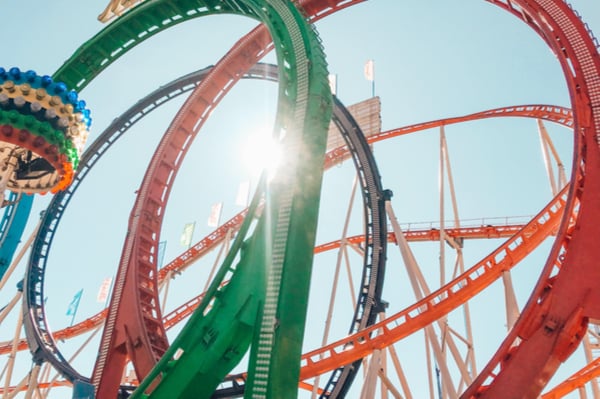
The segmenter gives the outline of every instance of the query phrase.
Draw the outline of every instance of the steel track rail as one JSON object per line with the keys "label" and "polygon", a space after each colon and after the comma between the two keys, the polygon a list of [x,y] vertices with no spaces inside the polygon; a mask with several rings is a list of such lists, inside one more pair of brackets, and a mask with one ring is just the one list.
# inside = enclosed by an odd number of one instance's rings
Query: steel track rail
{"label": "steel track rail", "polygon": [[551,202],[516,234],[476,264],[454,279],[414,304],[357,333],[304,354],[302,358],[301,382],[305,380],[335,369],[338,364],[346,364],[369,355],[375,350],[384,348],[419,330],[462,305],[488,287],[501,276],[503,272],[514,267],[554,232],[563,217],[566,205],[568,187],[562,190]]}
{"label": "steel track rail", "polygon": [[[3,278],[9,267],[26,226],[26,223],[32,207],[33,199],[33,195],[26,195],[22,193],[11,192],[7,200],[3,217],[0,223],[0,280]],[[0,206],[4,205],[2,202]]]}
{"label": "steel track rail", "polygon": [[[209,71],[210,67],[195,72],[161,87],[137,103],[113,121],[109,127],[94,141],[83,155],[79,170],[75,175],[73,184],[66,190],[56,194],[46,212],[39,234],[46,236],[46,245],[39,250],[33,252],[29,262],[35,264],[42,279],[47,269],[47,257],[39,255],[49,253],[53,235],[67,206],[79,185],[94,165],[111,146],[131,127],[154,109],[170,100],[193,89],[197,84]],[[456,117],[409,126],[384,132],[368,139],[374,142],[443,125],[492,117],[525,117],[545,119],[568,127],[572,127],[572,116],[570,110],[555,106],[539,105],[507,107],[476,113],[462,117]],[[106,316],[104,311],[88,320],[81,322],[71,328],[55,332],[57,338],[46,341],[51,335],[42,335],[37,346],[48,349],[44,355],[38,354],[39,359],[49,362],[71,381],[79,375],[63,362],[60,357],[56,358],[54,354],[59,353],[55,340],[68,338],[67,331],[79,334],[97,326]],[[197,249],[191,250],[179,257],[159,271],[159,279],[164,278],[167,270],[177,272],[191,262],[198,256],[211,248],[225,236],[216,232],[200,242],[208,241]],[[258,64],[249,71],[246,77],[275,80],[276,76],[268,65]],[[349,150],[341,147],[328,152],[336,156],[327,156],[327,167],[332,167],[335,160],[341,159],[339,155]],[[472,234],[490,236],[508,236],[495,231],[480,232],[477,228]],[[414,236],[415,240],[427,240],[432,231],[424,231]],[[44,312],[43,301],[31,312],[39,314]],[[241,220],[234,216],[235,222],[229,228],[237,228]],[[10,350],[10,342],[5,347],[0,347],[0,354]],[[19,344],[20,350],[27,348],[27,344],[25,340]],[[512,228],[509,235],[513,235],[517,231]],[[39,292],[36,297],[44,297],[43,292]],[[40,330],[47,331],[47,326],[43,325]]]}
{"label": "steel track rail", "polygon": [[[81,47],[54,75],[56,79],[61,79],[69,85],[83,89],[87,84],[113,61],[124,54],[136,44],[167,28],[174,26],[173,22],[177,23],[204,15],[210,11],[205,6],[197,7],[204,2],[190,1],[181,1],[177,7],[166,6],[159,2],[152,2],[149,12],[145,12],[147,5],[110,25],[111,29],[105,29]],[[47,328],[40,295],[43,291],[43,279],[40,278],[39,267],[30,267],[31,273],[26,273],[26,302],[25,308],[34,310],[25,312],[30,316],[25,319],[27,337],[33,344],[31,348],[35,359],[37,353],[51,343],[52,339]],[[337,2],[323,1],[302,1],[316,18],[321,18],[334,12],[364,0],[358,0],[350,1],[342,0]],[[51,241],[39,234],[38,239],[34,244],[34,248],[39,248],[40,260],[45,258],[42,248],[50,245]],[[66,364],[59,352],[55,357],[59,359],[61,364]],[[46,234],[56,228],[47,224]],[[55,206],[66,206],[66,202]],[[71,196],[67,196],[64,200],[68,201]],[[72,375],[78,375],[73,369]],[[248,39],[246,44],[253,44]],[[152,17],[152,15],[160,15],[160,17]],[[264,28],[258,28],[254,31],[258,31]]]}
{"label": "steel track rail", "polygon": [[[131,238],[125,245],[93,378],[99,396],[110,394],[118,383],[126,358],[121,349],[124,345],[139,377],[144,379],[132,397],[141,396],[160,374],[160,383],[152,388],[152,397],[170,397],[176,392],[181,397],[203,396],[212,390],[244,353],[244,347],[254,340],[250,357],[251,380],[250,389],[258,397],[293,395],[296,390],[299,364],[290,360],[300,355],[307,303],[296,299],[308,296],[310,272],[318,212],[318,200],[323,170],[322,165],[331,110],[331,94],[328,87],[324,55],[317,35],[292,3],[276,0],[261,2],[254,0],[240,0],[206,4],[217,12],[229,7],[229,13],[254,16],[266,25],[274,42],[279,68],[279,101],[274,133],[278,139],[285,130],[283,143],[286,159],[269,186],[268,202],[259,218],[255,233],[246,236],[253,214],[249,213],[203,301],[170,347],[163,342],[165,334],[159,321],[160,312],[156,288],[154,253],[170,188],[180,164],[197,132],[227,89],[215,87],[214,82],[237,82],[239,74],[230,74],[229,68],[244,71],[257,61],[245,54],[228,53],[182,107],[160,143],[144,178],[130,220]],[[196,331],[213,331],[215,339],[204,345],[194,345]],[[235,316],[244,303],[251,303],[247,311],[259,313],[245,316],[257,322],[250,326]],[[263,281],[257,277],[246,284],[240,282],[249,269],[245,265],[260,274],[268,269]],[[137,304],[143,320],[137,322],[124,313]],[[204,317],[204,308],[215,299],[210,316]],[[231,273],[231,282],[223,289],[220,284]],[[138,299],[131,296],[130,289],[139,289]],[[286,342],[287,351],[279,350],[282,339]],[[220,313],[215,311],[220,306],[229,311]],[[146,289],[151,283],[154,288],[151,294]],[[251,210],[259,203],[256,195]],[[234,259],[238,251],[241,255],[240,261]],[[183,353],[173,359],[175,352]]]}
{"label": "steel track rail", "polygon": [[[599,146],[600,126],[600,59],[597,41],[578,15],[563,0],[542,0],[518,1],[490,1],[494,4],[516,16],[536,31],[556,55],[563,71],[569,92],[574,116],[574,150],[571,186],[563,220],[547,261],[519,319],[491,359],[463,394],[461,398],[537,397],[558,368],[575,350],[586,332],[588,321],[600,317],[600,297],[596,288],[600,278],[596,265],[600,252],[593,238],[600,234],[600,216],[597,199],[600,195],[600,150]],[[577,218],[573,220],[568,215],[573,215],[577,210]]]}
{"label": "steel track rail", "polygon": [[[113,121],[109,127],[93,142],[83,155],[72,185],[55,195],[47,210],[39,234],[46,236],[44,250],[33,251],[30,263],[35,265],[43,280],[47,265],[47,256],[40,256],[50,252],[50,244],[70,200],[91,169],[119,138],[145,116],[149,114],[168,101],[194,89],[212,68],[209,67],[187,75],[161,87],[135,104]],[[385,239],[386,229],[373,232],[373,228],[379,229],[383,219],[379,209],[371,210],[371,203],[382,203],[383,193],[380,188],[381,184],[377,170],[373,171],[374,160],[368,150],[368,145],[360,133],[360,129],[356,123],[350,120],[343,104],[336,99],[334,113],[334,123],[340,127],[342,136],[354,150],[350,151],[357,166],[357,170],[361,177],[362,193],[368,193],[365,198],[365,214],[368,220],[367,225],[373,227],[362,239],[363,243],[367,237],[373,237],[373,245],[369,245],[365,254],[365,267],[376,272],[364,271],[363,276],[382,275],[378,270],[383,267],[385,249],[377,249],[373,255],[372,248],[381,248],[380,240]],[[35,354],[36,361],[48,361],[70,381],[87,379],[76,372],[66,363],[57,346],[53,334],[37,335],[35,344],[42,351]],[[365,315],[356,321],[360,324],[370,323],[367,319],[372,317],[372,304],[379,301],[372,298],[380,298],[380,291],[374,295],[374,290],[380,283],[375,284],[367,279],[362,282],[368,289],[360,295],[355,313]],[[277,81],[277,70],[273,65],[257,64],[248,71],[244,78]],[[43,301],[30,309],[31,313],[44,314]],[[40,331],[49,331],[45,319],[40,321],[44,325],[38,326]],[[176,269],[175,265],[166,265],[161,271]],[[359,157],[356,148],[360,148],[362,153]],[[58,339],[64,339],[60,333]],[[363,167],[362,163],[370,163]],[[369,215],[377,215],[376,219]],[[43,296],[43,292],[35,296]],[[94,322],[92,326],[99,324]]]}
{"label": "steel track rail", "polygon": [[[375,160],[362,131],[350,113],[336,100],[336,107],[334,111],[334,122],[340,131],[353,158],[358,174],[364,201],[364,216],[366,232],[365,236],[366,240],[363,272],[353,321],[349,329],[349,334],[355,333],[373,324],[376,320],[378,314],[384,310],[384,306],[381,300],[384,278],[387,247],[387,218],[385,208],[385,201],[391,199],[391,192],[384,190]],[[334,370],[323,390],[322,398],[337,397],[344,398],[360,368],[362,361],[359,360],[351,364],[344,365]]]}
{"label": "steel track rail", "polygon": [[[578,88],[583,90],[585,96],[573,95],[574,102],[577,106],[575,111],[580,113],[584,122],[592,121],[591,126],[585,125],[585,129],[591,129],[593,138],[595,141],[598,129],[597,95],[590,96],[590,85],[595,86],[596,84],[592,77],[593,73],[589,71],[594,71],[596,78],[598,75],[597,65],[593,62],[589,63],[586,61],[586,66],[583,70],[583,77],[578,75],[574,77],[569,77],[572,93],[575,93],[575,83],[578,83]],[[543,22],[536,19],[537,16],[536,11],[543,10],[540,14],[544,14],[547,18],[549,15],[544,7],[554,6],[555,7],[552,11],[558,10],[564,14],[566,9],[564,3],[558,1],[552,2],[546,2],[532,13],[531,8],[518,5],[522,2],[514,1],[512,3],[494,2],[510,9],[509,11],[515,10],[515,15],[519,15],[537,31],[543,33],[547,41],[550,42],[555,39],[562,42],[558,45],[564,49],[564,38],[569,39],[569,35],[573,36],[573,32],[559,38],[551,39],[552,35],[546,35],[544,23],[548,23],[546,18]],[[576,69],[581,63],[579,57],[582,50],[581,44],[577,44],[574,48],[573,53],[569,53],[570,57],[571,65],[575,64]],[[573,181],[578,185],[577,188],[573,188],[573,193],[578,193],[582,191],[583,184],[582,181],[583,172],[579,169],[573,173],[578,174]],[[555,246],[556,250],[554,252],[557,257],[566,253],[567,243],[563,242]],[[580,133],[584,139],[591,142],[590,133],[576,128],[576,136],[579,140]],[[549,269],[547,275],[549,276],[551,271],[557,269],[557,264],[553,261],[549,261],[547,269]],[[572,208],[580,204],[579,197],[574,197],[570,201],[569,207]],[[567,62],[564,57],[561,61],[565,67],[565,71],[573,67],[567,66]],[[579,37],[583,36],[581,30],[576,27],[575,34]],[[553,32],[558,27],[562,33],[563,26],[553,26]],[[577,166],[582,166],[584,161],[579,158]],[[506,347],[500,349],[498,353],[506,352]],[[561,230],[561,234],[566,234],[566,227]],[[488,372],[488,378],[493,370],[493,366]],[[588,152],[587,163],[591,157]],[[559,25],[564,22],[561,18]],[[584,43],[583,48],[589,45]],[[540,286],[546,283],[541,281]],[[589,102],[591,98],[591,109]],[[580,146],[581,141],[577,141]],[[571,19],[570,23],[574,23]],[[589,81],[584,80],[589,78]],[[584,148],[582,146],[577,148]]]}

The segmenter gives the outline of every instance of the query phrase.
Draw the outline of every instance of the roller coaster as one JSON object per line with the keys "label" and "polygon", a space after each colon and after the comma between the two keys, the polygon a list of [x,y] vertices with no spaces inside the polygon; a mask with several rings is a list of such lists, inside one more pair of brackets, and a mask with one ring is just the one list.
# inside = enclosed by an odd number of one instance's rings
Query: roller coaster
{"label": "roller coaster", "polygon": [[[573,395],[600,397],[598,349],[600,338],[597,290],[598,209],[600,161],[600,59],[598,42],[579,14],[564,0],[488,0],[485,5],[508,17],[552,51],[564,77],[569,106],[537,104],[503,106],[382,130],[380,112],[386,103],[375,96],[360,104],[344,106],[342,94],[334,93],[327,61],[328,45],[322,43],[315,25],[371,3],[364,0],[150,0],[133,2],[113,0],[99,18],[107,24],[87,40],[48,78],[13,68],[1,72],[0,138],[5,165],[0,183],[7,190],[0,230],[0,291],[10,293],[9,279],[17,280],[17,291],[0,313],[0,325],[15,336],[0,343],[0,354],[7,359],[0,374],[2,398],[226,398],[358,397],[521,398],[555,398]],[[264,171],[247,206],[163,266],[159,247],[167,234],[165,221],[173,212],[178,176],[195,157],[197,134],[209,128],[211,115],[246,81],[277,87],[272,132],[284,155],[275,173]],[[139,178],[121,238],[113,231],[94,243],[100,255],[107,247],[103,239],[123,246],[110,265],[114,279],[106,309],[63,328],[52,329],[52,253],[63,242],[73,197],[119,147],[124,147],[134,129],[166,108],[179,107],[157,139]],[[551,180],[551,195],[533,216],[516,219],[489,219],[468,225],[459,216],[445,129],[489,120],[536,120],[546,170]],[[81,150],[89,113],[74,91],[85,93],[130,54],[170,32],[217,16],[242,16],[259,24],[234,43],[217,62],[176,78],[136,100]],[[390,188],[379,163],[390,141],[430,130],[439,131],[439,222],[424,224],[402,224],[395,215],[408,193]],[[504,329],[481,367],[477,367],[471,315],[476,299],[500,288],[504,295]],[[329,212],[343,214],[343,206],[324,212],[327,195],[328,174],[347,173],[355,178],[340,237],[319,243],[321,231],[331,229]],[[419,243],[433,243],[440,274],[433,278],[416,260]],[[512,278],[529,258],[537,267],[523,297],[516,295]],[[184,279],[190,299],[167,312],[166,296],[175,279]],[[493,243],[477,260],[464,257],[465,242],[478,239]],[[115,206],[119,196],[103,188],[102,201],[89,207],[94,214]],[[561,140],[569,136],[570,177],[553,139]],[[114,180],[132,170],[136,150],[130,150]],[[208,174],[193,168],[193,179],[199,181],[228,162],[207,166]],[[48,192],[38,220],[34,216],[35,196]],[[415,336],[424,337],[424,352],[414,357]],[[415,299],[392,301],[397,291],[412,292]],[[344,265],[350,282],[347,290],[338,286]],[[64,343],[84,339],[82,346],[70,354]],[[446,251],[457,254],[449,274],[446,269]],[[449,191],[453,221],[447,222],[445,198]],[[339,313],[338,289],[349,296]],[[352,251],[358,255],[360,266],[350,270]],[[88,353],[84,371],[78,357],[85,347]],[[311,323],[313,312],[322,315],[325,324]],[[569,131],[554,138],[553,128]],[[212,262],[212,270],[194,271]],[[335,271],[317,270],[335,263]],[[39,106],[60,111],[40,113]],[[71,268],[85,269],[84,260]]]}

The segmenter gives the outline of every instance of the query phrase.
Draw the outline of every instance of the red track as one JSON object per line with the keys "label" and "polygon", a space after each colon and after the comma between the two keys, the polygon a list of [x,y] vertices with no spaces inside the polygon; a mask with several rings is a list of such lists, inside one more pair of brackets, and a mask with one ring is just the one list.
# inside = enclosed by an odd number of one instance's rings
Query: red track
{"label": "red track", "polygon": [[[159,305],[156,257],[164,211],[175,176],[196,134],[209,116],[211,111],[250,67],[260,60],[272,47],[270,36],[265,26],[259,26],[239,41],[234,46],[192,93],[178,113],[159,144],[145,175],[130,217],[128,233],[122,254],[99,351],[92,378],[98,397],[111,397],[117,392],[126,363],[130,359],[139,378],[143,379],[164,353],[168,346]],[[358,0],[332,1],[306,0],[299,3],[313,19],[321,18],[331,13],[362,1]]]}
{"label": "red track", "polygon": [[[192,263],[197,261],[224,240],[225,236],[219,236],[221,227],[164,267],[159,274],[159,282],[165,279],[168,273],[163,272],[166,268],[174,273],[179,273]],[[511,224],[509,225],[484,225],[476,227],[472,226],[460,228],[444,229],[445,234],[453,238],[474,239],[506,238],[514,235],[525,226],[518,224]],[[53,332],[54,340],[66,340],[91,331],[101,325],[106,318],[109,309],[105,309],[100,312],[72,326]],[[189,316],[198,305],[202,298],[201,294],[174,309],[163,317],[163,324],[166,331]],[[438,228],[409,230],[404,233],[408,242],[428,241],[439,241],[440,235]],[[315,246],[315,254],[334,250],[340,247],[342,243],[338,240]],[[364,243],[364,234],[346,238],[346,243],[359,245]],[[0,355],[10,353],[12,346],[12,341],[0,342]],[[28,349],[26,338],[22,338],[16,346],[19,351]],[[394,233],[388,233],[389,242],[397,242]],[[212,241],[210,246],[203,245],[208,240]],[[194,250],[195,247],[203,247],[202,251]],[[239,214],[234,217],[232,221],[238,218]]]}
{"label": "red track", "polygon": [[[568,196],[563,196],[500,249],[455,281],[441,288],[427,298],[385,321],[349,338],[308,354],[303,359],[302,380],[364,356],[374,349],[383,347],[423,327],[466,301],[531,251],[539,240],[555,231],[560,211],[565,214],[549,258],[520,318],[496,353],[462,397],[467,398],[536,398],[559,366],[575,349],[586,332],[589,319],[600,319],[600,293],[597,289],[600,273],[595,261],[600,257],[600,246],[596,245],[596,237],[600,236],[600,158],[598,143],[600,132],[600,56],[583,24],[563,0],[488,0],[521,19],[539,33],[558,57],[565,73],[573,109],[575,138],[573,172]],[[156,259],[160,228],[172,181],[196,133],[220,98],[247,69],[268,51],[270,41],[263,28],[257,28],[236,45],[190,97],[161,141],[142,184],[129,224],[129,234],[125,244],[101,346],[100,359],[95,367],[93,381],[99,386],[98,397],[111,397],[119,385],[123,369],[128,359],[133,362],[138,376],[144,377],[168,346],[158,302]],[[308,0],[302,3],[308,15],[318,18],[361,1]],[[317,361],[320,354],[326,354],[325,359]]]}
{"label": "red track", "polygon": [[[594,44],[583,24],[562,0],[517,1],[491,1],[521,18],[542,36],[558,56],[566,75],[575,117],[575,159],[571,190],[565,213],[571,216],[577,209],[576,229],[568,229],[569,223],[563,223],[544,271],[520,319],[494,357],[465,393],[463,397],[536,397],[559,366],[577,346],[586,330],[589,317],[599,319],[599,292],[594,287],[600,272],[594,265],[600,250],[593,242],[600,232],[600,216],[597,206],[600,195],[600,181],[596,175],[600,172],[597,136],[600,132],[600,61]],[[213,70],[183,106],[158,148],[142,184],[130,222],[129,236],[125,244],[98,359],[94,370],[93,381],[98,387],[98,397],[108,397],[117,391],[121,374],[128,359],[132,360],[138,376],[144,377],[168,346],[158,303],[155,257],[163,212],[174,177],[191,141],[217,101],[240,76],[240,71],[245,71],[265,53],[270,40],[260,27],[241,40]],[[353,2],[321,2],[314,0],[303,4],[309,15],[318,15],[318,6],[325,6],[322,11],[339,4],[346,6]]]}
{"label": "red track", "polygon": [[522,6],[501,2],[494,2],[541,31],[542,36],[557,55],[563,68],[569,89],[575,121],[575,138],[573,171],[569,196],[565,211],[568,216],[577,210],[576,226],[571,226],[569,218],[563,220],[549,258],[538,282],[518,321],[496,353],[462,397],[466,398],[477,397],[513,397],[536,398],[558,367],[576,348],[586,332],[589,318],[599,318],[600,294],[597,289],[600,273],[597,263],[600,251],[595,239],[600,232],[600,209],[598,205],[600,198],[600,157],[598,138],[600,131],[600,58],[596,47],[585,26],[565,2],[557,0],[517,2]]}
{"label": "red track", "polygon": [[516,234],[480,262],[452,281],[411,306],[360,332],[306,354],[302,358],[301,380],[305,380],[334,369],[340,364],[347,364],[368,355],[374,350],[384,348],[421,329],[465,303],[499,278],[503,272],[512,268],[525,257],[553,232],[558,225],[565,209],[566,188],[561,194]]}
{"label": "red track", "polygon": [[[481,112],[459,117],[455,117],[417,124],[390,130],[369,137],[369,142],[376,142],[445,125],[472,121],[494,117],[517,117],[536,118],[551,121],[570,128],[573,124],[571,111],[562,107],[543,105],[524,105],[526,106],[506,107]],[[244,210],[220,226],[214,231],[195,244],[157,272],[157,282],[163,281],[169,273],[179,273],[223,242],[228,231],[236,232],[248,211]],[[445,229],[448,235],[466,238],[495,238],[508,237],[516,233],[523,226],[519,225],[488,226],[464,227],[455,231],[451,229]],[[104,321],[109,310],[106,309],[70,327],[56,331],[53,335],[56,340],[67,339],[85,333],[98,326]],[[439,230],[433,229],[409,230],[405,232],[409,241],[428,241],[439,240]],[[326,156],[325,169],[329,169],[348,157],[348,148],[343,146],[329,151]],[[340,242],[334,242],[321,245],[315,249],[316,253],[329,250],[338,246]],[[0,354],[10,353],[11,342],[0,343]],[[19,351],[27,348],[26,340],[22,339],[18,345]],[[362,236],[349,238],[350,242],[362,242]],[[164,319],[170,319],[168,314]]]}
{"label": "red track", "polygon": [[[529,106],[507,107],[481,112],[461,117],[456,117],[408,126],[384,132],[370,137],[370,141],[374,142],[445,125],[470,121],[493,117],[522,117],[537,118],[555,122],[567,127],[572,126],[572,116],[570,110],[559,107],[542,105],[527,105]],[[236,231],[245,216],[246,211],[244,210],[225,223],[172,261],[157,273],[158,282],[164,280],[169,272],[179,273],[191,264],[223,242],[228,230]],[[458,229],[445,229],[447,235],[465,238],[496,238],[514,236],[523,225],[511,225],[497,226],[485,225],[487,226],[465,227]],[[101,312],[73,326],[52,333],[56,340],[68,339],[87,332],[101,325],[104,321],[108,313],[108,308]],[[195,297],[163,317],[163,325],[166,330],[187,317],[199,303],[200,297]],[[409,230],[405,232],[408,241],[428,241],[439,240],[439,230],[431,228],[419,230]],[[347,147],[340,147],[329,152],[326,158],[325,168],[329,168],[347,158]],[[320,245],[315,250],[316,254],[339,247],[339,242],[333,242]],[[0,355],[11,351],[11,342],[0,343]],[[356,236],[347,239],[351,243],[361,243],[364,237]],[[18,344],[18,350],[24,350],[28,347],[26,340],[22,339]],[[390,240],[395,241],[394,235],[390,233]]]}

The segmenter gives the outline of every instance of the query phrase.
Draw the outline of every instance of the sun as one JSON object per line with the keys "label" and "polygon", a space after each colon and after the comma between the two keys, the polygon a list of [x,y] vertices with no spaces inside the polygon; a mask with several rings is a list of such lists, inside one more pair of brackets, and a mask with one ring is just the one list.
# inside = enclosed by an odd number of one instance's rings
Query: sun
{"label": "sun", "polygon": [[282,160],[282,149],[279,140],[274,138],[271,131],[267,129],[258,129],[250,134],[244,142],[241,152],[241,162],[242,166],[253,178],[259,176],[263,171],[267,172],[269,177],[272,178],[280,165]]}

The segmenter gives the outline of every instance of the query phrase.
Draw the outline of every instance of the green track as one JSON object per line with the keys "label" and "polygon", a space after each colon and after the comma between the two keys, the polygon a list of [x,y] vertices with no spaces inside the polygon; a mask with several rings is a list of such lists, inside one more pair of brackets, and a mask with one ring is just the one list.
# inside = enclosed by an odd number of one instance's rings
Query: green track
{"label": "green track", "polygon": [[[140,42],[176,24],[201,16],[226,13],[248,16],[265,24],[273,37],[279,68],[279,101],[274,133],[276,137],[285,131],[283,142],[286,162],[271,183],[262,185],[263,190],[256,194],[253,203],[254,210],[261,199],[265,202],[261,215],[251,212],[204,300],[165,355],[133,394],[132,398],[208,398],[225,376],[251,347],[248,382],[246,388],[246,398],[292,398],[297,396],[301,352],[308,298],[328,125],[331,113],[331,94],[329,90],[325,57],[316,32],[290,0],[199,0],[161,1],[144,2],[115,21],[85,44],[54,74],[55,78],[80,91],[105,68]],[[230,280],[229,284],[221,286],[226,279]]]}

